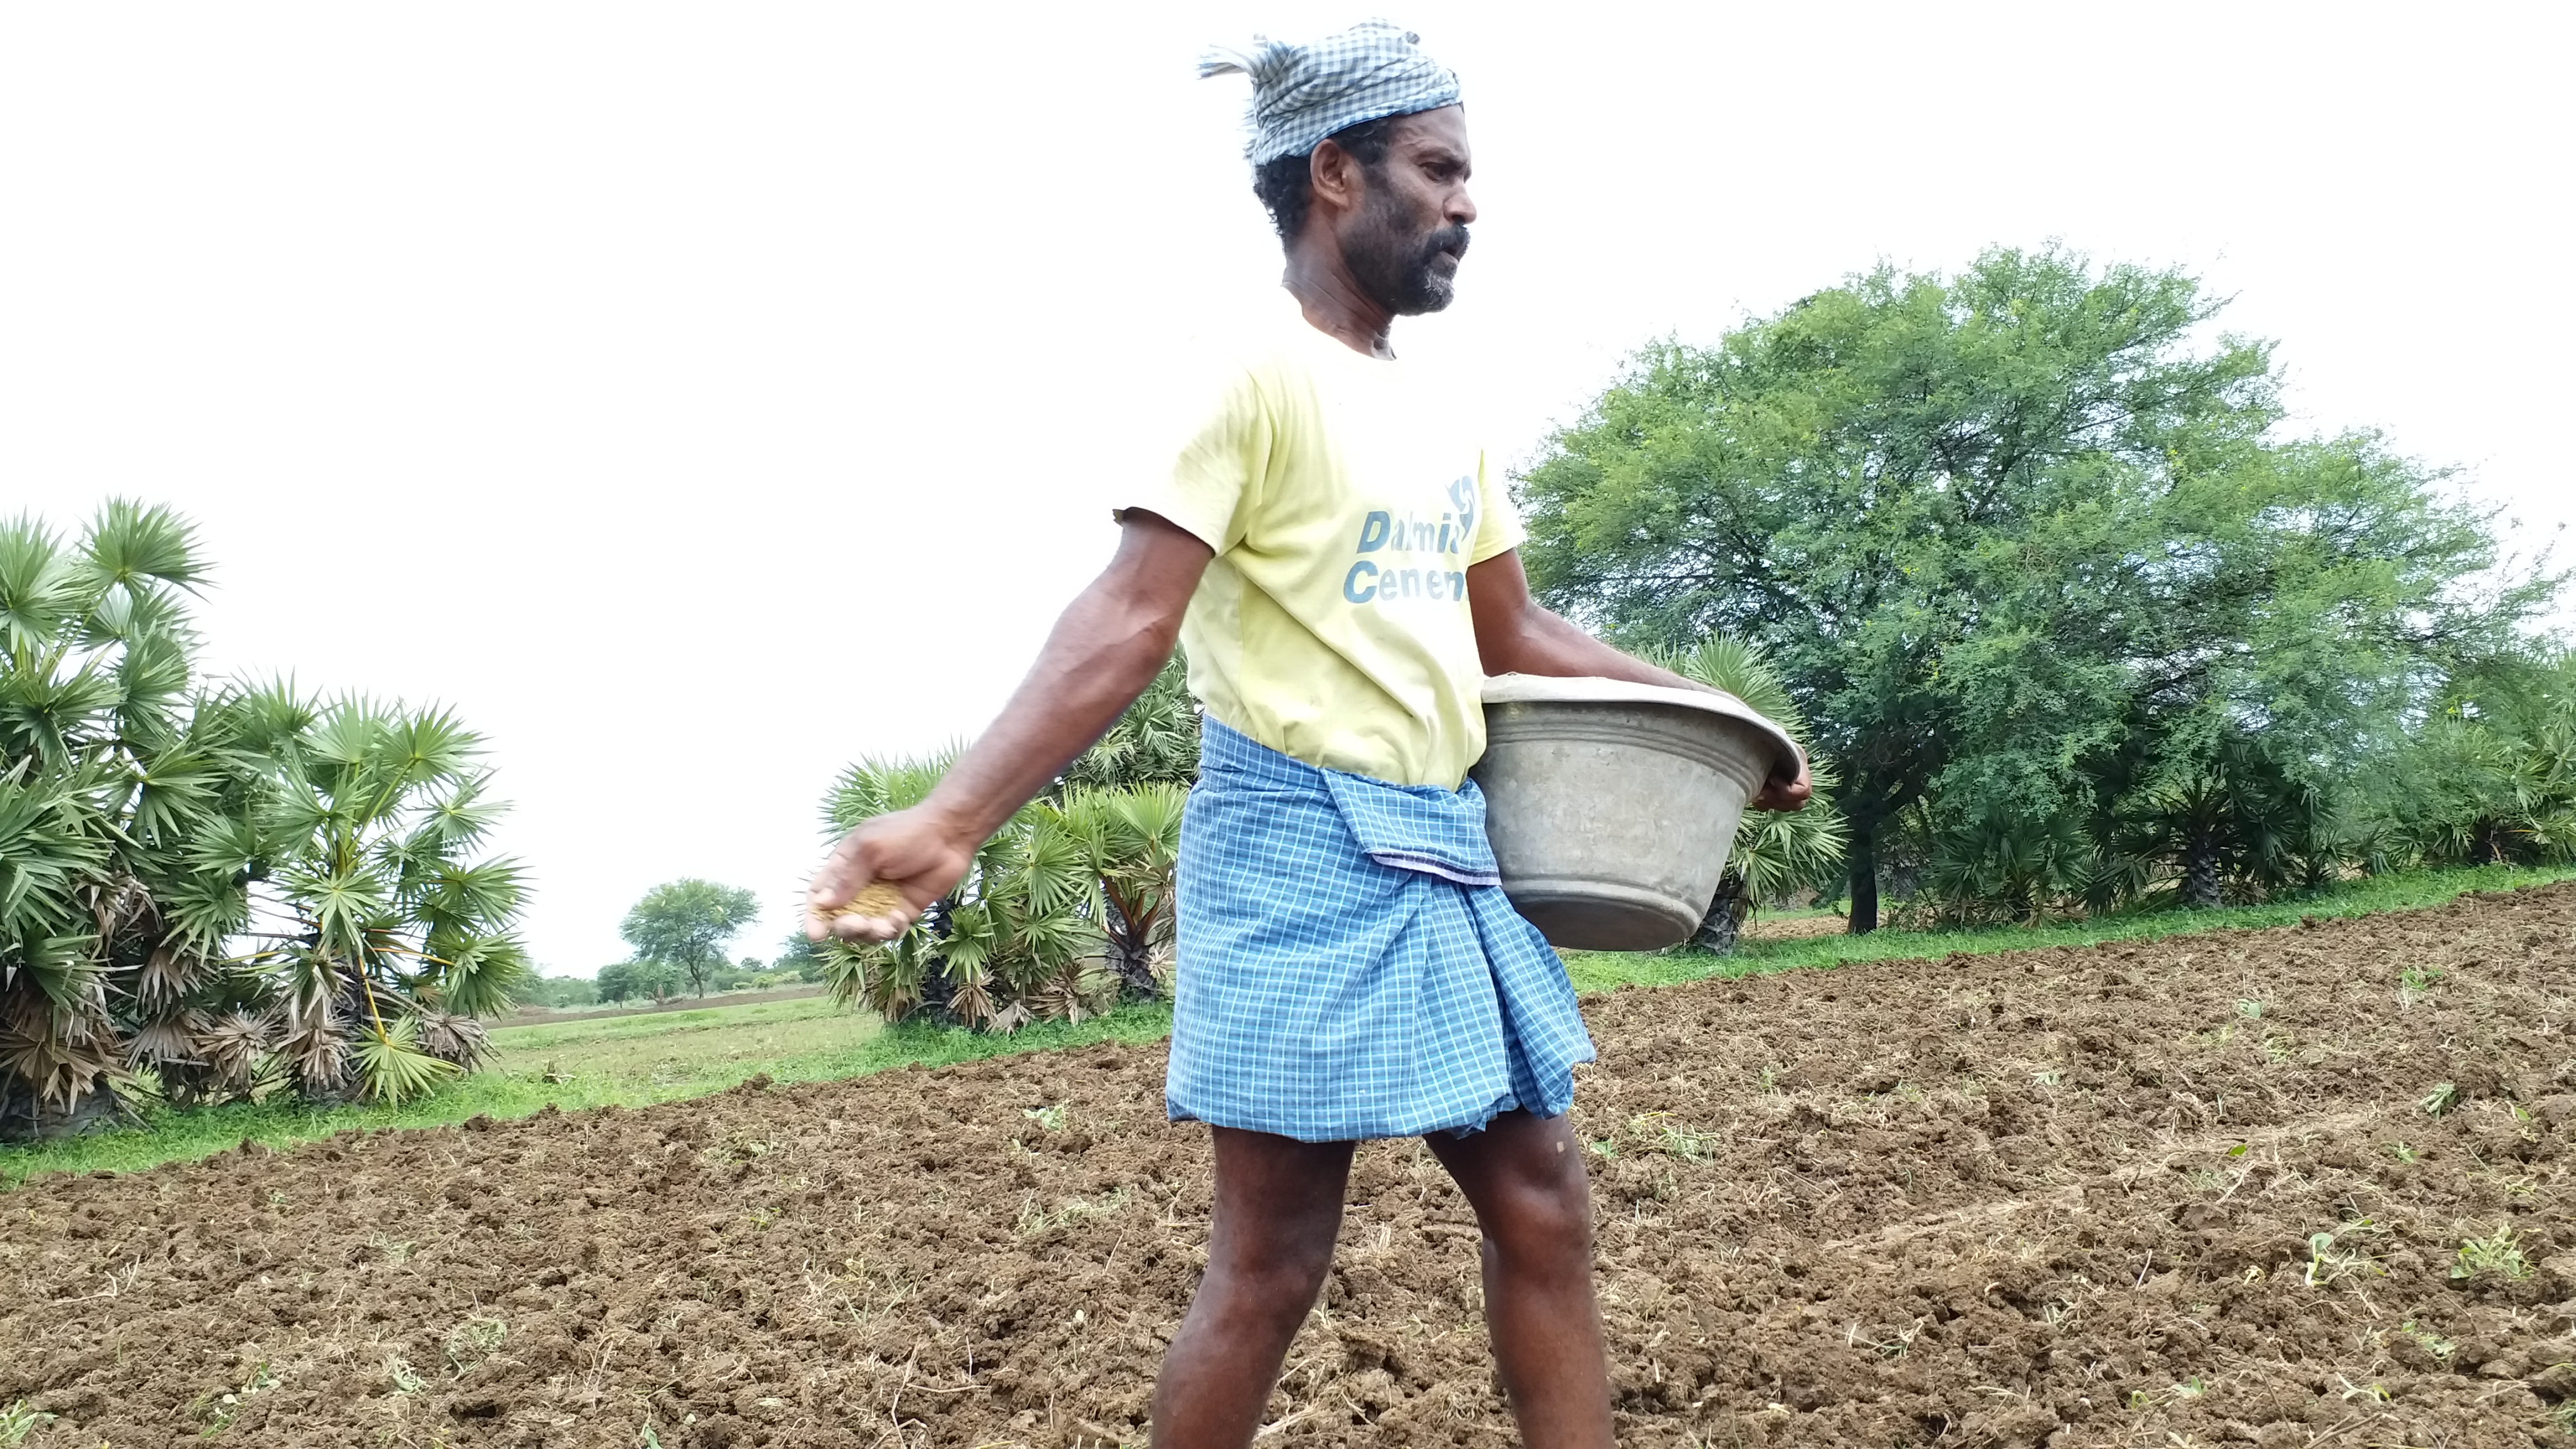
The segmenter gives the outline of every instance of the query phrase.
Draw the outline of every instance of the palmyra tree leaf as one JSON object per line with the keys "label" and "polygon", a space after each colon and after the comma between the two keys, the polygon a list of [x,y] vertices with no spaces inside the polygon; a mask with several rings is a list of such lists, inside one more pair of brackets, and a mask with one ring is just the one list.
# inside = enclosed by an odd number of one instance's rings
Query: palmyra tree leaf
{"label": "palmyra tree leaf", "polygon": [[472,1016],[431,1009],[420,1010],[413,1019],[418,1023],[418,1041],[422,1050],[443,1061],[469,1071],[491,1052],[489,1034]]}
{"label": "palmyra tree leaf", "polygon": [[421,1047],[419,1022],[405,1016],[380,1026],[371,1024],[358,1032],[350,1046],[363,1092],[371,1100],[396,1104],[426,1094],[442,1081],[459,1073],[459,1065],[431,1054]]}
{"label": "palmyra tree leaf", "polygon": [[954,743],[928,757],[867,757],[845,770],[825,800],[826,822],[835,833],[849,829],[864,819],[919,804],[963,751],[963,743]]}
{"label": "palmyra tree leaf", "polygon": [[497,1015],[517,1000],[535,974],[521,942],[512,934],[477,935],[439,953],[445,962],[434,974],[434,995],[449,1011],[471,1017]]}
{"label": "palmyra tree leaf", "polygon": [[227,726],[245,750],[283,763],[301,754],[302,738],[318,719],[314,705],[297,690],[291,680],[273,680],[266,683],[232,691],[213,701]]}
{"label": "palmyra tree leaf", "polygon": [[100,585],[121,585],[131,588],[153,583],[191,587],[203,581],[208,572],[197,547],[194,529],[183,516],[165,506],[148,506],[120,498],[107,500],[92,519],[83,550],[88,571]]}
{"label": "palmyra tree leaf", "polygon": [[0,651],[30,658],[51,649],[67,623],[86,605],[80,578],[52,533],[30,517],[23,515],[0,524]]}

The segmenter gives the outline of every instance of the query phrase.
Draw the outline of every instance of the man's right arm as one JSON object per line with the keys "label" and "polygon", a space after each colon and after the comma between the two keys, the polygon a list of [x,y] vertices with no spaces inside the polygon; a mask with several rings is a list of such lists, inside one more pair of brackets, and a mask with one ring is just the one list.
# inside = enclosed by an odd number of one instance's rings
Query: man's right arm
{"label": "man's right arm", "polygon": [[[1116,721],[1171,656],[1188,602],[1213,553],[1205,542],[1155,514],[1132,509],[1123,514],[1121,545],[1108,568],[1066,608],[1033,666],[995,721],[919,805],[860,823],[836,845],[810,885],[808,938],[890,939],[960,881],[982,843]],[[878,881],[897,887],[903,904],[885,916],[835,915],[861,888]]]}

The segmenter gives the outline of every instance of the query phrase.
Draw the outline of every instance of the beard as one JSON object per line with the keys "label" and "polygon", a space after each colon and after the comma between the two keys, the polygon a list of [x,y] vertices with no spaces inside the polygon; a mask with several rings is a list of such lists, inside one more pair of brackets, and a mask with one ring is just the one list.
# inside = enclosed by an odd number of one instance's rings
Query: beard
{"label": "beard", "polygon": [[1455,269],[1470,242],[1467,226],[1454,224],[1423,231],[1400,208],[1389,187],[1371,186],[1360,223],[1344,244],[1344,258],[1354,278],[1369,295],[1396,315],[1418,315],[1443,310],[1455,297]]}

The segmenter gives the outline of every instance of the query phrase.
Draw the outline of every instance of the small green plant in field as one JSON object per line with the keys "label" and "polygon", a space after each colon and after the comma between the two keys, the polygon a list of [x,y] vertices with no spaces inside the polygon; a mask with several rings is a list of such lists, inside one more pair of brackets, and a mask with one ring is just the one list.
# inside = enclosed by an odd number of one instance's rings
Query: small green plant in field
{"label": "small green plant in field", "polygon": [[461,1378],[496,1352],[506,1338],[508,1328],[502,1320],[475,1314],[452,1328],[444,1340],[443,1349],[453,1375]]}
{"label": "small green plant in field", "polygon": [[637,1444],[639,1449],[662,1449],[661,1442],[652,1425],[648,1423],[639,1428]]}
{"label": "small green plant in field", "polygon": [[1649,1150],[1691,1160],[1702,1160],[1711,1155],[1715,1135],[1691,1130],[1672,1120],[1671,1113],[1651,1112],[1632,1118],[1627,1127]]}
{"label": "small green plant in field", "polygon": [[2035,1070],[2031,1075],[2031,1080],[2035,1085],[2046,1086],[2057,1086],[2063,1081],[2063,1070],[2052,1068]]}
{"label": "small green plant in field", "polygon": [[2242,998],[2237,1001],[2236,1008],[2240,1017],[2247,1020],[2260,1020],[2264,1013],[2264,1002],[2256,998]]}
{"label": "small green plant in field", "polygon": [[2445,1115],[2458,1105],[2460,1098],[2459,1090],[2455,1084],[2447,1081],[2437,1084],[2420,1099],[2419,1105],[2427,1115],[2438,1117]]}
{"label": "small green plant in field", "polygon": [[1605,1160],[1616,1159],[1619,1155],[1616,1138],[1589,1139],[1586,1144],[1588,1150]]}
{"label": "small green plant in field", "polygon": [[280,1380],[263,1360],[255,1364],[238,1389],[210,1397],[202,1396],[192,1407],[206,1420],[199,1430],[199,1437],[213,1437],[230,1428],[246,1406],[249,1399],[276,1386]]}
{"label": "small green plant in field", "polygon": [[2492,1274],[2508,1281],[2517,1281],[2529,1277],[2530,1269],[2510,1227],[2501,1226],[2488,1238],[2466,1238],[2461,1245],[2449,1276],[2456,1280],[2469,1280]]}
{"label": "small green plant in field", "polygon": [[2456,1349],[2456,1342],[2440,1337],[2429,1330],[2421,1327],[2411,1317],[2402,1324],[2401,1331],[2436,1359],[2447,1360]]}
{"label": "small green plant in field", "polygon": [[1869,1346],[1886,1358],[1902,1358],[1907,1356],[1917,1335],[1930,1322],[1930,1318],[1918,1318],[1907,1326],[1894,1330],[1890,1338],[1883,1340],[1863,1338],[1857,1321],[1847,1328],[1847,1344],[1854,1347]]}
{"label": "small green plant in field", "polygon": [[2305,1272],[2306,1286],[2322,1287],[2346,1277],[2379,1275],[2383,1271],[2372,1257],[2346,1240],[2352,1237],[2379,1231],[2370,1219],[2364,1218],[2344,1225],[2336,1230],[2315,1232],[2308,1237],[2310,1256]]}
{"label": "small green plant in field", "polygon": [[420,1377],[407,1360],[399,1356],[389,1356],[384,1366],[387,1377],[398,1393],[407,1395],[416,1393],[425,1387],[425,1381]]}
{"label": "small green plant in field", "polygon": [[2411,965],[2401,970],[2399,1000],[2401,1008],[2408,1007],[2416,1001],[2428,998],[2435,984],[2445,975],[2440,969]]}
{"label": "small green plant in field", "polygon": [[2419,1160],[2419,1151],[2400,1139],[2389,1144],[2389,1150],[2392,1156],[2401,1163],[2412,1163]]}
{"label": "small green plant in field", "polygon": [[19,1449],[34,1431],[55,1418],[52,1414],[32,1408],[24,1399],[0,1408],[0,1449]]}
{"label": "small green plant in field", "polygon": [[2207,1393],[2213,1386],[2211,1381],[2196,1376],[2158,1391],[2132,1390],[2128,1405],[2133,1409],[2144,1409],[2198,1398]]}
{"label": "small green plant in field", "polygon": [[1023,1110],[1023,1115],[1049,1133],[1059,1133],[1066,1129],[1069,1103],[1059,1103],[1049,1106]]}
{"label": "small green plant in field", "polygon": [[1059,1202],[1052,1214],[1040,1206],[1034,1196],[1025,1199],[1016,1226],[1022,1236],[1033,1236],[1053,1228],[1069,1226],[1094,1218],[1114,1214],[1126,1205],[1128,1189],[1121,1186],[1095,1199],[1067,1199]]}

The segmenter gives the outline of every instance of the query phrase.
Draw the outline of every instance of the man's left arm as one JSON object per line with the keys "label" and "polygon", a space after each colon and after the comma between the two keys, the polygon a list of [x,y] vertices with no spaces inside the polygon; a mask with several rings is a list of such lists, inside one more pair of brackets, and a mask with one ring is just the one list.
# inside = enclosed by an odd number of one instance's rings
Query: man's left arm
{"label": "man's left arm", "polygon": [[[1531,596],[1517,550],[1509,550],[1470,567],[1467,573],[1469,601],[1483,670],[1490,675],[1512,673],[1564,677],[1600,677],[1674,688],[1705,690],[1707,686],[1634,658],[1608,645],[1537,603]],[[1784,811],[1802,808],[1812,792],[1804,755],[1795,781],[1770,780],[1751,803],[1753,808]]]}

